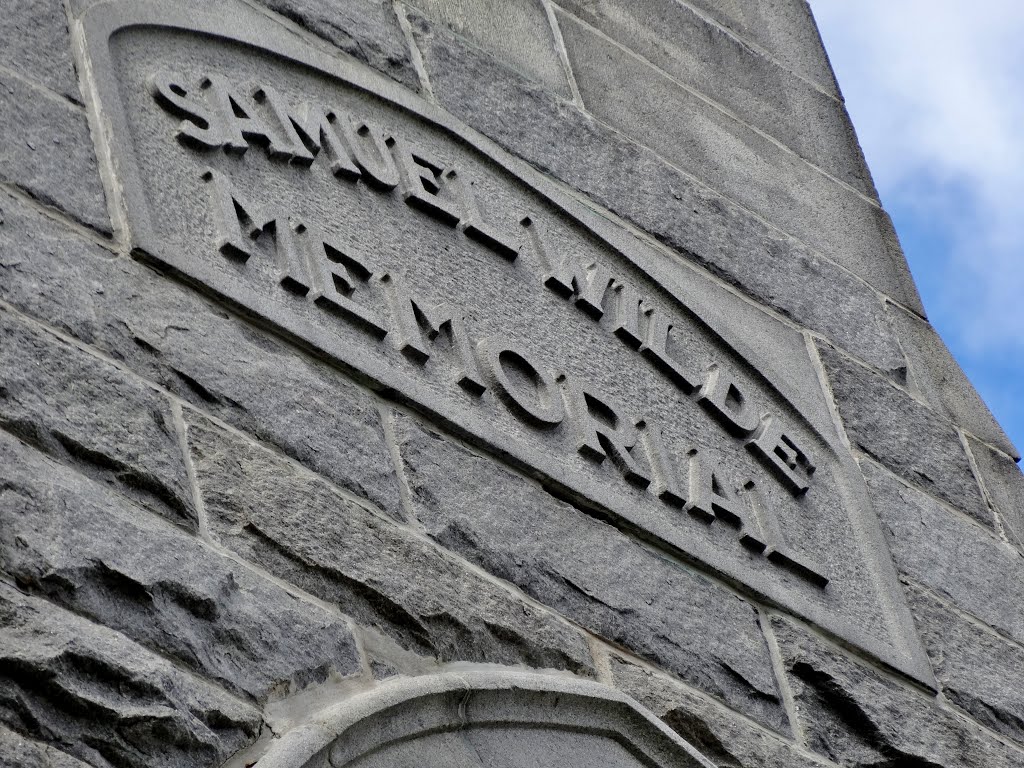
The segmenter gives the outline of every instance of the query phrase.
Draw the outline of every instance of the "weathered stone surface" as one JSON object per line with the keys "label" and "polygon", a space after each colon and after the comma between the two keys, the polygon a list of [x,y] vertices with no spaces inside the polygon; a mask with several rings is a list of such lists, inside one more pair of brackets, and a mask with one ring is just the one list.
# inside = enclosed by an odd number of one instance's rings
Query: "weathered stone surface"
{"label": "weathered stone surface", "polygon": [[853,661],[837,649],[782,620],[773,621],[800,719],[811,749],[844,766],[902,766],[926,768],[1007,768],[1020,765],[1024,754],[1001,743],[980,728],[940,707],[934,698],[899,683]]}
{"label": "weathered stone surface", "polygon": [[1005,455],[968,437],[968,442],[971,452],[975,459],[983,485],[1002,522],[1004,530],[1011,541],[1024,551],[1024,477],[1018,464]]}
{"label": "weathered stone surface", "polygon": [[797,746],[751,724],[726,708],[714,704],[668,677],[652,672],[614,654],[609,658],[615,686],[638,701],[657,715],[669,726],[721,768],[816,768],[824,764],[803,753]]}
{"label": "weathered stone surface", "polygon": [[688,0],[688,4],[698,9],[737,35],[776,58],[785,66],[813,82],[828,93],[838,95],[838,90],[807,2],[803,0],[731,0],[724,2],[717,0]]}
{"label": "weathered stone surface", "polygon": [[343,618],[296,598],[195,539],[143,513],[140,509],[0,433],[0,458],[4,467],[4,490],[0,495],[0,526],[6,533],[0,544],[0,570],[24,589],[125,634],[130,638],[235,691],[260,699],[288,694],[330,676],[357,673],[359,662],[354,640]]}
{"label": "weathered stone surface", "polygon": [[1016,458],[1019,454],[963,372],[941,339],[928,322],[893,305],[888,305],[888,311],[908,359],[913,382],[928,401],[947,415],[954,423]]}
{"label": "weathered stone surface", "polygon": [[393,79],[413,89],[418,89],[418,79],[412,64],[407,44],[391,2],[384,0],[333,0],[326,2],[319,0],[258,0],[265,5],[329,42],[355,59],[384,73]]}
{"label": "weathered stone surface", "polygon": [[86,474],[117,484],[121,490],[189,530],[196,527],[195,513],[178,438],[166,398],[130,376],[39,329],[11,311],[0,307],[0,426],[54,456],[80,467]]}
{"label": "weathered stone surface", "polygon": [[546,89],[567,98],[571,96],[565,69],[555,44],[554,34],[542,0],[428,0],[408,0],[408,4],[436,22],[442,23],[522,74],[544,85]]}
{"label": "weathered stone surface", "polygon": [[492,583],[412,533],[334,493],[323,482],[197,417],[190,417],[189,438],[212,529],[217,538],[240,555],[325,600],[337,604],[343,612],[394,637],[405,647],[449,661],[464,660],[558,668],[587,673],[592,665],[583,637],[567,625]]}
{"label": "weathered stone surface", "polygon": [[26,312],[78,338],[207,411],[273,445],[339,485],[397,515],[399,494],[374,400],[338,372],[203,299],[199,294],[129,260],[109,260],[106,252],[79,239],[12,198],[0,197],[5,221],[0,227],[0,297]]}
{"label": "weathered stone surface", "polygon": [[80,102],[81,98],[71,59],[67,20],[62,4],[54,0],[18,0],[6,5],[0,19],[0,65],[21,73],[67,98]]}
{"label": "weathered stone surface", "polygon": [[927,591],[911,585],[908,590],[911,608],[937,677],[948,700],[968,713],[975,719],[993,730],[1024,743],[1024,647],[1011,643],[951,610]]}
{"label": "weathered stone surface", "polygon": [[[878,198],[842,102],[802,79],[682,3],[671,0],[652,0],[642,3],[607,0],[569,0],[559,5],[628,49],[639,54],[680,83],[695,90],[725,108],[742,122],[767,133],[803,158],[871,198]],[[578,75],[581,85],[593,74],[585,71]],[[572,28],[576,23],[559,14]]]}
{"label": "weathered stone surface", "polygon": [[13,183],[43,203],[61,209],[79,221],[101,232],[109,232],[111,228],[107,213],[92,141],[86,121],[84,110],[8,71],[0,70],[0,134],[5,138],[0,150],[0,179]]}
{"label": "weathered stone surface", "polygon": [[953,426],[884,378],[826,345],[818,343],[818,348],[846,431],[855,446],[902,477],[991,527],[994,523],[991,512],[985,504],[959,435]]}
{"label": "weathered stone surface", "polygon": [[906,365],[877,295],[858,279],[672,167],[652,153],[602,125],[568,103],[527,82],[414,13],[409,17],[439,102],[467,123],[540,169],[581,190],[596,201],[732,283],[756,299],[816,331],[883,370],[900,369]]}
{"label": "weathered stone surface", "polygon": [[[866,280],[881,291],[905,303],[912,292],[909,273],[888,218],[878,205],[851,191],[792,153],[682,87],[660,71],[626,53],[569,16],[560,15],[560,26],[572,69],[586,108],[600,119],[658,153],[663,158],[780,229],[791,234]],[[628,81],[633,87],[620,87]]]}
{"label": "weathered stone surface", "polygon": [[221,690],[187,674],[116,633],[34,598],[26,597],[5,584],[0,586],[0,723],[29,738],[43,740],[97,768],[157,767],[179,768],[215,765],[256,737],[260,727],[260,713]]}
{"label": "weathered stone surface", "polygon": [[621,644],[775,729],[785,730],[784,716],[755,610],[749,604],[706,579],[653,554],[611,526],[594,520],[548,494],[536,485],[423,429],[410,420],[402,418],[396,431],[417,519],[429,536],[613,643]]}
{"label": "weathered stone surface", "polygon": [[0,725],[0,765],[4,768],[89,768],[86,764],[46,743],[29,739]]}
{"label": "weathered stone surface", "polygon": [[1024,602],[1024,560],[1019,553],[987,530],[944,508],[929,497],[905,485],[881,468],[865,462],[862,466],[874,506],[888,533],[892,553],[898,569],[908,578],[931,589],[960,608],[1018,642],[1024,642],[1024,615],[1019,608]]}
{"label": "weathered stone surface", "polygon": [[[266,765],[383,768],[437,766],[451,768],[563,766],[569,768],[715,768],[708,759],[629,698],[602,683],[567,676],[506,669],[462,668],[434,675],[392,681],[353,700],[318,713],[275,738],[259,762]],[[248,755],[239,755],[239,764],[253,765]]]}

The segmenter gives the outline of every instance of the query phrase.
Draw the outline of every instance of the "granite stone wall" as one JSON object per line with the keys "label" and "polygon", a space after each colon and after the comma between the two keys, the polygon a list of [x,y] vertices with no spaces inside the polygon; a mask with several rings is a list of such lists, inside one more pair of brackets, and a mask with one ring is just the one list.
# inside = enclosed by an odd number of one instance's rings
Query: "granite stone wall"
{"label": "granite stone wall", "polygon": [[237,307],[137,258],[113,196],[118,168],[107,157],[80,18],[104,4],[90,0],[6,0],[0,13],[0,764],[16,766],[209,766],[251,763],[267,743],[318,707],[399,677],[483,664],[591,678],[634,697],[720,767],[860,766],[1009,768],[1024,765],[1024,479],[1015,462],[1020,457],[927,322],[889,218],[882,208],[804,0],[249,0],[239,5],[324,55],[380,73],[520,159],[679,271],[695,269],[757,318],[793,332],[814,364],[811,382],[860,472],[913,624],[930,669],[912,678],[817,623],[699,562],[679,558],[410,403],[257,321]]}

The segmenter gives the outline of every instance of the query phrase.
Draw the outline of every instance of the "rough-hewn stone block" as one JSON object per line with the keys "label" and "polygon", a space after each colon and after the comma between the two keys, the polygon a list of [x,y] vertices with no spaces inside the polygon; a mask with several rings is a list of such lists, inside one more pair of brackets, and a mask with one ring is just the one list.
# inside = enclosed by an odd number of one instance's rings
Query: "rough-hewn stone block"
{"label": "rough-hewn stone block", "polygon": [[47,743],[29,739],[0,725],[0,766],[7,768],[89,768],[86,764]]}
{"label": "rough-hewn stone block", "polygon": [[926,591],[915,587],[908,587],[910,605],[937,677],[948,700],[988,727],[1020,742],[1024,742],[1024,647],[1008,641],[957,614]]}
{"label": "rough-hewn stone block", "polygon": [[860,449],[913,484],[917,485],[989,526],[994,524],[991,512],[985,504],[959,435],[953,426],[884,378],[826,345],[819,344],[818,349],[832,388],[842,421],[851,441]]}
{"label": "rough-hewn stone block", "polygon": [[954,423],[1016,458],[1019,454],[963,372],[941,339],[928,322],[890,304],[888,310],[908,360],[912,379],[923,396],[938,409],[942,410]]}
{"label": "rough-hewn stone block", "polygon": [[408,47],[391,2],[386,0],[283,0],[258,0],[264,5],[309,30],[359,61],[376,69],[410,88],[418,89],[418,80],[410,58]]}
{"label": "rough-hewn stone block", "polygon": [[439,102],[468,123],[536,167],[577,188],[599,203],[737,286],[756,299],[816,331],[885,371],[906,366],[877,295],[859,280],[667,164],[657,156],[602,125],[568,103],[527,82],[420,17],[410,16]]}
{"label": "rough-hewn stone block", "polygon": [[752,725],[726,708],[713,704],[670,678],[642,668],[617,655],[612,655],[610,662],[614,685],[638,701],[657,715],[670,727],[719,766],[734,768],[817,768],[823,764],[802,753],[796,746]]}
{"label": "rough-hewn stone block", "polygon": [[16,0],[6,5],[0,17],[0,65],[20,73],[72,100],[80,102],[81,96],[72,65],[66,15],[61,0]]}
{"label": "rough-hewn stone block", "polygon": [[0,70],[0,134],[5,138],[0,151],[0,179],[13,183],[43,203],[61,209],[77,220],[101,232],[109,232],[111,228],[99,177],[97,164],[84,110],[8,71]]}
{"label": "rough-hewn stone block", "polygon": [[90,344],[134,370],[237,427],[250,432],[342,486],[397,515],[399,494],[374,400],[338,371],[318,362],[296,348],[223,311],[194,292],[134,262],[110,259],[103,249],[92,246],[12,198],[0,197],[5,220],[0,227],[0,298]]}
{"label": "rough-hewn stone block", "polygon": [[[614,0],[561,0],[560,5],[622,45],[647,59],[673,78],[718,103],[742,121],[770,135],[805,159],[874,199],[876,194],[848,116],[841,101],[802,79],[699,14],[692,8],[675,0],[646,0],[642,3]],[[589,73],[580,74],[585,82]]]}
{"label": "rough-hewn stone block", "polygon": [[15,731],[30,738],[43,740],[97,768],[178,768],[214,766],[256,737],[261,724],[258,711],[126,639],[123,635],[97,625],[39,599],[24,596],[6,584],[0,585],[0,720]]}
{"label": "rough-hewn stone block", "polygon": [[982,482],[1001,520],[1008,538],[1024,551],[1024,476],[1019,465],[1008,457],[979,442],[969,438],[968,441],[971,452],[975,459]]}
{"label": "rough-hewn stone block", "polygon": [[265,451],[212,426],[204,419],[191,417],[189,431],[198,476],[215,536],[234,551],[324,600],[337,604],[342,611],[394,637],[407,648],[449,661],[462,660],[563,668],[586,673],[592,666],[583,637],[561,621],[505,591],[412,533],[334,493],[322,482]]}
{"label": "rough-hewn stone block", "polygon": [[654,67],[629,55],[570,16],[560,15],[560,27],[574,75],[586,108],[594,115],[785,232],[790,233],[906,305],[912,300],[912,284],[893,229],[885,213],[876,205],[839,184],[808,163],[682,87]]}
{"label": "rough-hewn stone block", "polygon": [[423,429],[404,418],[396,429],[417,519],[432,538],[613,643],[622,645],[775,729],[786,728],[766,646],[752,606],[714,583],[649,551],[613,527],[593,519],[553,497],[534,484]]}
{"label": "rough-hewn stone block", "polygon": [[194,530],[196,520],[184,462],[167,399],[134,378],[39,329],[10,310],[0,307],[0,426],[54,456],[73,464],[92,476],[117,484],[121,490],[178,524]]}
{"label": "rough-hewn stone block", "polygon": [[514,69],[544,85],[546,89],[565,97],[571,96],[565,69],[555,43],[554,34],[542,0],[428,0],[407,0],[408,4],[436,22],[442,23]]}
{"label": "rough-hewn stone block", "polygon": [[865,462],[862,466],[874,506],[888,533],[892,553],[898,569],[910,579],[930,588],[960,608],[1018,642],[1024,642],[1024,613],[1019,609],[1024,603],[1024,561],[1019,553],[987,530],[944,508],[929,497],[905,485],[884,470]]}
{"label": "rough-hewn stone block", "polygon": [[811,749],[844,766],[916,766],[932,768],[1007,768],[1020,765],[1024,754],[1006,746],[979,728],[941,708],[932,696],[901,684],[853,661],[836,648],[781,619],[773,622],[801,722]]}
{"label": "rough-hewn stone block", "polygon": [[344,675],[358,672],[359,664],[355,643],[343,618],[311,604],[307,604],[187,535],[156,520],[124,500],[0,433],[0,459],[4,468],[4,490],[0,495],[0,527],[6,532],[0,543],[0,570],[27,591],[43,596],[69,609],[119,631],[130,638],[235,691],[259,699],[285,695],[332,674]]}
{"label": "rough-hewn stone block", "polygon": [[838,94],[838,89],[806,0],[689,0],[685,1],[742,38],[776,58],[785,66],[815,83],[828,93]]}

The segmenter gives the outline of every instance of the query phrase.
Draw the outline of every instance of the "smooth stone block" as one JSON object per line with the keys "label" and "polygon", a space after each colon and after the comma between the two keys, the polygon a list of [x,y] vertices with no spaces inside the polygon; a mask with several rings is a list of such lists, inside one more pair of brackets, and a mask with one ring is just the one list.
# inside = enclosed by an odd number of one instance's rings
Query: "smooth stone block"
{"label": "smooth stone block", "polygon": [[0,17],[0,65],[20,73],[72,101],[81,102],[81,96],[71,57],[71,46],[64,6],[59,0],[16,0],[6,5]]}
{"label": "smooth stone block", "polygon": [[736,116],[742,122],[767,133],[805,159],[871,198],[878,198],[843,102],[793,73],[781,63],[711,21],[691,7],[675,0],[650,0],[640,3],[617,0],[563,0],[559,6],[664,71],[678,82],[696,90]]}
{"label": "smooth stone block", "polygon": [[1019,642],[1024,642],[1024,615],[1019,609],[1024,602],[1024,561],[1020,553],[999,539],[991,532],[968,519],[944,508],[930,497],[905,485],[883,469],[866,462],[862,465],[874,506],[887,530],[891,550],[898,569],[908,578],[931,589],[952,603],[1002,634]]}
{"label": "smooth stone block", "polygon": [[775,58],[784,66],[812,82],[825,92],[838,96],[838,88],[808,4],[805,0],[690,0],[686,0],[687,4],[705,14],[741,38]]}
{"label": "smooth stone block", "polygon": [[855,446],[911,483],[918,486],[990,527],[994,525],[992,514],[985,504],[959,435],[950,423],[881,376],[830,347],[819,342],[817,346],[846,431]]}
{"label": "smooth stone block", "polygon": [[539,83],[552,92],[566,98],[571,96],[565,68],[557,49],[554,35],[543,0],[408,0],[409,5],[435,22],[446,26],[518,72]]}
{"label": "smooth stone block", "polygon": [[406,41],[391,2],[384,0],[332,0],[325,2],[318,0],[258,0],[267,7],[307,29],[358,61],[380,71],[409,88],[418,89],[419,81],[414,69]]}
{"label": "smooth stone block", "polygon": [[1018,463],[996,450],[969,437],[968,442],[971,452],[975,459],[984,488],[1002,523],[1004,531],[1012,543],[1024,551],[1024,476]]}
{"label": "smooth stone block", "polygon": [[560,15],[560,25],[572,69],[586,109],[602,121],[649,148],[674,165],[777,228],[792,235],[903,304],[916,307],[916,292],[890,220],[877,204],[846,187],[704,99],[683,88],[659,70],[625,52],[570,16]]}
{"label": "smooth stone block", "polygon": [[964,429],[1017,459],[1020,454],[1001,428],[940,337],[928,322],[891,304],[886,308],[900,339],[901,346],[908,358],[913,381],[926,400]]}
{"label": "smooth stone block", "polygon": [[0,134],[5,138],[0,150],[0,179],[12,183],[45,205],[60,209],[76,220],[102,233],[109,233],[111,229],[93,144],[83,109],[9,71],[0,70]]}

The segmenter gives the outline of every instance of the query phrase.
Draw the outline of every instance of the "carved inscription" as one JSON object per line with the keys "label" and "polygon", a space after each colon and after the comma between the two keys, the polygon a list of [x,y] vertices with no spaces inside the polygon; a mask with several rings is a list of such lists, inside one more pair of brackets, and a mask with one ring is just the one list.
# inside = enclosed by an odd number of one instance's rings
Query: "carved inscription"
{"label": "carved inscription", "polygon": [[[658,200],[652,208],[688,232],[695,254],[659,246],[615,217],[599,199],[579,195],[391,79],[319,49],[242,3],[151,3],[109,0],[83,11],[78,29],[92,130],[106,177],[113,224],[134,258],[210,297],[212,310],[237,313],[340,372],[454,439],[497,460],[494,470],[517,472],[604,524],[614,542],[637,541],[675,564],[665,587],[690,568],[777,610],[793,614],[929,686],[934,684],[857,462],[838,433],[803,336],[694,264],[709,250],[731,247],[700,219],[709,214]],[[592,170],[627,186],[638,200],[654,193],[642,171],[599,154]],[[339,411],[325,387],[291,420],[310,419],[309,448],[317,451],[318,419]],[[508,515],[509,535],[530,536],[513,499],[479,497]],[[280,357],[284,364],[306,365],[299,354]],[[544,136],[553,152],[564,137]],[[563,546],[579,546],[570,527]],[[489,482],[466,491],[485,494]]]}
{"label": "carved inscription", "polygon": [[[453,362],[454,385],[482,404],[489,388],[511,415],[541,432],[563,430],[578,454],[590,463],[610,465],[621,482],[646,492],[663,504],[708,525],[716,521],[735,529],[737,545],[821,588],[830,581],[822,566],[791,549],[757,478],[730,476],[699,447],[667,444],[662,426],[639,402],[620,403],[577,372],[546,366],[525,348],[508,339],[472,337],[460,306],[413,292],[402,278],[332,239],[310,215],[274,204],[272,194],[258,201],[235,187],[226,173],[208,167],[197,180],[207,198],[220,257],[241,265],[269,252],[279,289],[301,297],[323,310],[323,323],[348,323],[365,334],[367,344],[389,344],[426,373],[431,356],[440,355]],[[674,321],[626,275],[617,274],[599,261],[563,251],[543,232],[537,217],[487,209],[474,191],[474,180],[431,150],[386,127],[326,104],[290,102],[267,84],[240,84],[214,73],[198,78],[158,70],[146,81],[156,103],[179,121],[172,136],[183,145],[199,153],[223,152],[240,159],[248,152],[264,152],[269,159],[303,169],[326,166],[338,184],[362,184],[378,195],[394,195],[450,232],[482,244],[498,263],[535,265],[536,288],[555,294],[636,354],[637,365],[649,365],[695,403],[737,451],[748,452],[793,499],[806,493],[814,480],[815,462],[782,417],[757,400],[724,359],[697,367],[674,330]]]}

